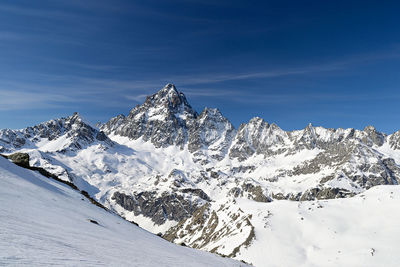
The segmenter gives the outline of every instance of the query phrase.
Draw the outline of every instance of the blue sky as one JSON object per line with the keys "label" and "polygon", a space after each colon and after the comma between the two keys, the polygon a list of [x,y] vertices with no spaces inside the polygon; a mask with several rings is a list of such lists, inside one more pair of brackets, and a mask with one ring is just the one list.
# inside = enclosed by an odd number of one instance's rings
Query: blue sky
{"label": "blue sky", "polygon": [[131,108],[143,102],[145,96],[154,93],[169,82],[174,83],[180,91],[184,92],[192,106],[199,112],[206,106],[219,108],[237,127],[257,115],[287,130],[304,128],[308,123],[331,128],[350,127],[361,129],[371,124],[381,131],[391,133],[400,129],[399,103],[400,99],[400,4],[389,1],[226,1],[174,0],[170,1],[98,0],[40,0],[34,1],[2,0],[0,6],[0,128],[21,128],[54,118],[69,115],[76,111],[92,122],[105,121],[120,113],[127,114]]}

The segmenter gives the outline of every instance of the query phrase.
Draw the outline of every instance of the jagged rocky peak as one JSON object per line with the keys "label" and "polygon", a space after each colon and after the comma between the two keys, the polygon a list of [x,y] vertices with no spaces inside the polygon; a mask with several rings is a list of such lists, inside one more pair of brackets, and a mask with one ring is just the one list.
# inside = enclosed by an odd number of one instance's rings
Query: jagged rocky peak
{"label": "jagged rocky peak", "polygon": [[373,126],[366,126],[363,131],[366,135],[366,136],[362,138],[362,141],[368,145],[371,146],[374,144],[378,146],[382,146],[385,140],[385,135],[377,131],[375,127]]}
{"label": "jagged rocky peak", "polygon": [[195,119],[198,115],[196,111],[190,106],[185,96],[182,92],[178,92],[176,88],[173,84],[168,84],[156,93],[150,96],[147,96],[144,104],[135,107],[131,111],[128,117],[130,119],[135,119],[140,118],[143,113],[146,113],[146,115],[150,120],[154,119],[155,120],[169,119],[188,120]]}
{"label": "jagged rocky peak", "polygon": [[65,121],[62,117],[61,121],[64,127],[60,129],[66,134],[67,138],[69,138],[71,142],[64,145],[61,150],[74,149],[81,149],[83,146],[88,145],[96,141],[103,142],[111,147],[114,143],[108,138],[104,132],[100,130],[93,126],[82,117],[79,113],[75,112],[72,116],[66,118]]}
{"label": "jagged rocky peak", "polygon": [[304,148],[308,149],[312,149],[316,147],[317,143],[317,136],[315,130],[315,129],[311,123],[309,123],[304,129],[301,133],[300,138],[297,140],[296,140],[295,144],[298,149],[302,149]]}
{"label": "jagged rocky peak", "polygon": [[209,126],[213,129],[217,129],[215,128],[218,127],[222,130],[226,128],[229,128],[225,130],[232,130],[235,128],[234,127],[227,118],[223,116],[221,112],[218,109],[205,107],[204,109],[198,117],[197,119],[198,125],[198,126],[202,127]]}
{"label": "jagged rocky peak", "polygon": [[310,123],[302,130],[296,130],[289,133],[294,143],[294,152],[303,149],[312,149],[317,148],[324,149],[328,149],[329,147],[337,145],[342,142],[347,142],[350,140],[354,141],[354,137],[361,134],[352,128],[346,129],[340,128],[336,129],[332,128],[325,128],[320,126],[316,127]]}
{"label": "jagged rocky peak", "polygon": [[203,111],[200,114],[199,119],[203,120],[208,118],[212,118],[214,120],[220,120],[218,121],[226,120],[226,119],[222,114],[217,108],[211,108],[205,107]]}
{"label": "jagged rocky peak", "polygon": [[201,161],[203,163],[208,163],[207,155],[208,155],[215,159],[220,160],[225,156],[236,133],[236,130],[229,120],[225,117],[222,114],[218,109],[206,107],[198,117],[194,124],[189,129],[189,137],[188,148],[191,153],[195,152],[194,156],[195,161]]}
{"label": "jagged rocky peak", "polygon": [[182,92],[178,92],[175,86],[175,85],[169,83],[162,89],[155,94],[146,98],[145,104],[152,105],[152,106],[157,105],[164,105],[169,108],[176,108],[183,104],[187,106],[189,106],[185,96]]}
{"label": "jagged rocky peak", "polygon": [[113,134],[127,137],[134,140],[141,138],[145,141],[150,141],[157,147],[166,147],[170,145],[176,145],[182,149],[187,140],[188,136],[188,130],[195,121],[198,115],[196,111],[190,106],[184,94],[177,91],[176,87],[172,84],[168,84],[156,93],[147,97],[145,101],[142,105],[138,105],[130,111],[129,115],[125,117],[121,115],[110,120],[100,128],[108,134]]}
{"label": "jagged rocky peak", "polygon": [[248,124],[242,124],[239,128],[230,150],[229,155],[232,158],[236,158],[241,161],[245,160],[250,156],[254,154],[262,154],[266,155],[275,153],[272,148],[273,146],[286,144],[289,138],[287,133],[275,124],[270,124],[259,117],[255,117],[250,120]]}
{"label": "jagged rocky peak", "polygon": [[44,140],[51,141],[56,140],[62,137],[64,138],[63,142],[60,142],[56,149],[58,151],[64,151],[70,149],[79,149],[86,145],[90,144],[97,140],[111,146],[114,144],[103,132],[92,126],[76,112],[73,115],[41,123],[37,125],[18,130],[0,130],[0,149],[4,151],[12,151],[19,148],[26,147],[32,148],[37,147],[37,143]]}
{"label": "jagged rocky peak", "polygon": [[115,117],[112,118],[107,122],[103,124],[100,123],[98,127],[103,131],[108,134],[110,134],[117,130],[125,121],[126,117],[124,116],[126,115],[120,114]]}
{"label": "jagged rocky peak", "polygon": [[398,131],[389,136],[389,144],[391,148],[396,150],[400,150],[400,131]]}

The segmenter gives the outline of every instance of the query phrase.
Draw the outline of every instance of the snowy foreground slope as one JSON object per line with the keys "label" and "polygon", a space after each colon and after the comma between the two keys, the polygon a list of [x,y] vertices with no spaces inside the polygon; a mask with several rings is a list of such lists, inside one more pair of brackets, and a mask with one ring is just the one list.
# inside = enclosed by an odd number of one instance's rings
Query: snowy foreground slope
{"label": "snowy foreground slope", "polygon": [[[244,266],[244,264],[208,253],[172,244],[122,219],[114,214],[105,211],[93,205],[78,192],[71,189],[62,184],[44,177],[36,173],[17,166],[0,156],[0,266],[48,266],[52,265],[69,266]],[[93,219],[97,224],[88,221]]]}

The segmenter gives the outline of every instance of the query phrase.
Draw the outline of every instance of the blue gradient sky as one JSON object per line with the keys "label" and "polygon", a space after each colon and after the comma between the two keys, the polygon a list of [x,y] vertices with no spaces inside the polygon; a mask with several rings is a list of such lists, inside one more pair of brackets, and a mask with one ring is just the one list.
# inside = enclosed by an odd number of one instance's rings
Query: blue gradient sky
{"label": "blue gradient sky", "polygon": [[192,106],[199,112],[206,106],[217,107],[237,126],[255,116],[259,116],[287,130],[303,128],[310,122],[317,126],[362,128],[371,124],[381,131],[391,133],[400,129],[399,103],[400,99],[400,4],[389,1],[218,1],[182,0],[164,1],[102,0],[34,1],[2,0],[0,4],[0,128],[21,128],[57,117],[70,115],[76,110],[91,122],[104,121],[120,113],[127,114],[131,108],[144,100],[144,96],[155,92],[169,82],[185,93]]}

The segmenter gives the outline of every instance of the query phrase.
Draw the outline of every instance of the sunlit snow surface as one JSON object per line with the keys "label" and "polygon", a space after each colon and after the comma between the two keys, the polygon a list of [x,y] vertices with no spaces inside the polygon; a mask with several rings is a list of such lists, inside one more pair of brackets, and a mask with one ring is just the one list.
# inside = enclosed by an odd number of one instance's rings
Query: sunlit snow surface
{"label": "sunlit snow surface", "polygon": [[249,259],[256,266],[399,266],[400,260],[400,229],[398,225],[400,215],[397,211],[400,204],[400,186],[375,186],[363,194],[347,199],[338,199],[323,201],[309,201],[303,202],[277,201],[265,204],[247,200],[238,200],[238,206],[253,216],[251,221],[256,230],[256,238],[250,247],[242,252],[239,258]]}
{"label": "sunlit snow surface", "polygon": [[[374,187],[357,196],[350,198],[299,202],[283,200],[266,203],[259,203],[244,198],[238,199],[234,204],[221,200],[212,204],[215,210],[223,206],[228,207],[218,213],[219,219],[216,229],[220,229],[223,224],[232,220],[229,214],[236,213],[240,210],[245,211],[246,216],[254,227],[255,237],[250,246],[241,249],[235,258],[244,260],[256,266],[345,266],[360,267],[371,266],[399,266],[400,260],[400,229],[399,224],[400,214],[398,210],[400,203],[400,186],[384,186]],[[243,242],[248,234],[243,226],[243,231],[237,231],[232,235],[217,240],[213,245],[222,245],[218,252],[230,251],[239,243]],[[184,238],[174,241],[179,242],[189,242]]]}
{"label": "sunlit snow surface", "polygon": [[[77,192],[57,182],[47,179],[36,173],[20,168],[0,156],[0,266],[136,266],[244,266],[244,264],[208,253],[175,245],[143,230],[113,214],[105,211],[91,204]],[[90,222],[89,220],[97,221],[98,225]]]}

